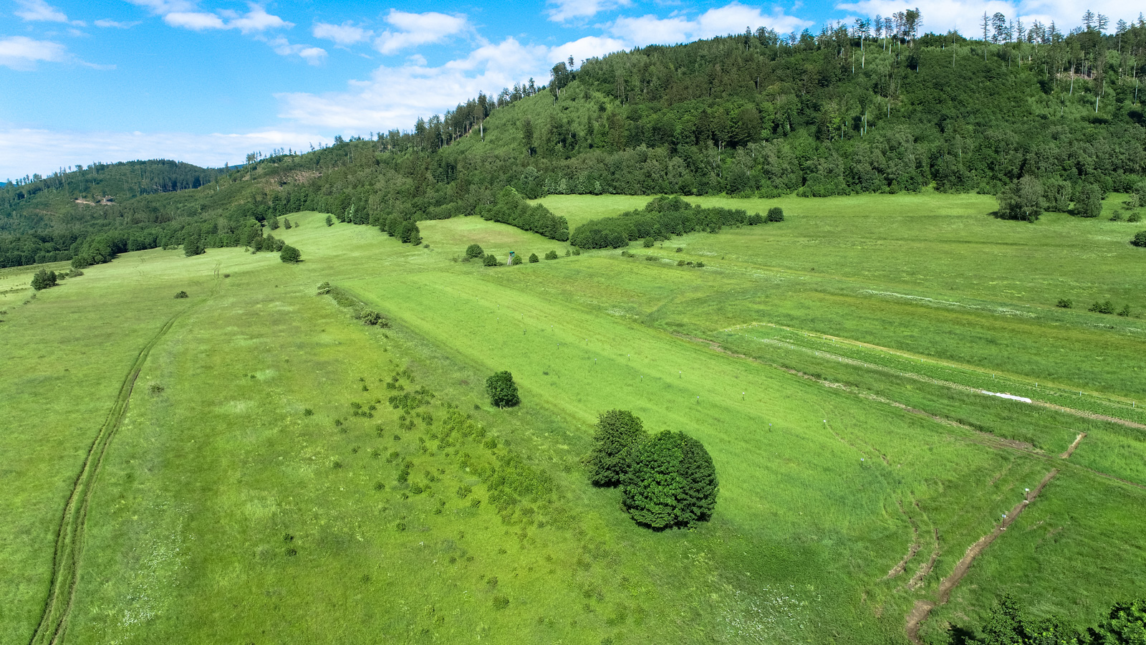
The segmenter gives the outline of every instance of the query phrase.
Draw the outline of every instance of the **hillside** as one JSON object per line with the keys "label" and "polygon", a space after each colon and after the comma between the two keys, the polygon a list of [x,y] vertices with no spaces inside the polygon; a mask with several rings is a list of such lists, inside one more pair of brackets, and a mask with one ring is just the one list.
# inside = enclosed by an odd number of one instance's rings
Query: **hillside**
{"label": "hillside", "polygon": [[[917,36],[906,23],[880,38],[843,28],[788,39],[768,30],[668,47],[654,46],[585,61],[579,69],[558,63],[547,86],[507,89],[497,97],[481,96],[403,132],[391,131],[369,141],[357,138],[306,154],[282,154],[221,174],[163,167],[148,181],[133,182],[133,165],[124,165],[117,182],[98,183],[91,168],[0,188],[0,267],[80,257],[82,265],[124,250],[176,245],[195,238],[213,247],[244,244],[242,230],[267,218],[306,209],[327,211],[355,223],[380,225],[390,218],[413,221],[475,214],[509,184],[528,199],[551,194],[656,194],[823,197],[848,194],[935,191],[996,194],[1026,175],[1041,182],[1044,210],[1067,211],[1083,194],[1138,191],[1146,176],[1146,122],[1137,87],[1146,66],[1146,24],[1141,20],[1115,36],[1084,28],[1066,35],[1036,23],[1021,42],[977,42],[955,34]],[[92,208],[73,200],[115,193],[116,203]]]}

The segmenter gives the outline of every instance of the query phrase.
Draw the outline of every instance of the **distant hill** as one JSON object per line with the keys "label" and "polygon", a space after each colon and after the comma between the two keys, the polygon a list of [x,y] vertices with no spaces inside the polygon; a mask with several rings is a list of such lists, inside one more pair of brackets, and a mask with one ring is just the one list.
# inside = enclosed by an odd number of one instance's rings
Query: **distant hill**
{"label": "distant hill", "polygon": [[[304,155],[279,155],[222,172],[169,162],[138,162],[90,168],[0,188],[0,266],[74,258],[80,263],[114,256],[115,252],[200,239],[210,246],[241,244],[257,222],[299,210],[321,210],[361,225],[471,215],[493,204],[506,185],[529,199],[553,193],[800,195],[809,197],[923,190],[995,194],[1025,175],[1039,179],[1050,207],[1065,210],[1080,190],[1129,191],[1146,180],[1146,120],[1137,85],[1146,71],[1146,21],[1122,25],[1110,36],[1091,26],[1064,34],[1037,22],[1019,35],[1003,19],[987,43],[952,34],[916,35],[917,15],[906,11],[874,29],[867,23],[788,38],[766,29],[670,47],[653,46],[554,67],[548,85],[508,88],[495,97],[481,95],[444,114],[416,122],[412,130],[381,133],[374,139],[354,138]],[[105,196],[115,203],[84,205]],[[86,253],[97,238],[99,253]]]}

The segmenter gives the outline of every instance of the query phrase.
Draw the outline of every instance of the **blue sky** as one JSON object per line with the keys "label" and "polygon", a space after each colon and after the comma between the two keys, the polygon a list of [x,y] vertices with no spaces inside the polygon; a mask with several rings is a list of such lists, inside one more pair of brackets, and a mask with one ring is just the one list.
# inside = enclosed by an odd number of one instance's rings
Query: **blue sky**
{"label": "blue sky", "polygon": [[98,161],[169,157],[207,166],[241,162],[247,152],[277,148],[309,149],[340,134],[350,135],[411,126],[416,118],[444,111],[482,90],[490,94],[531,76],[543,84],[553,63],[572,55],[577,61],[634,46],[677,43],[765,26],[787,33],[860,16],[886,15],[910,6],[922,9],[925,30],[975,33],[977,18],[983,11],[1074,26],[1086,8],[1129,21],[1138,11],[1124,0],[912,0],[799,0],[777,4],[676,0],[506,0],[489,3],[446,2],[282,1],[264,3],[224,0],[0,0],[0,180]]}

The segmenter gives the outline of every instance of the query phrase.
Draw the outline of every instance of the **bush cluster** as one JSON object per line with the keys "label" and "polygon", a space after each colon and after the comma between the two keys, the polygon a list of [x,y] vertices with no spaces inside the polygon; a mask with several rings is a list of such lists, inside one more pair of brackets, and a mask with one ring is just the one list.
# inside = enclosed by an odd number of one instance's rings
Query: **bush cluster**
{"label": "bush cluster", "polygon": [[621,486],[624,506],[634,520],[640,524],[652,528],[688,527],[710,518],[715,507],[718,490],[718,482],[714,465],[708,452],[700,442],[681,432],[663,431],[649,438],[639,418],[627,411],[612,410],[600,415],[588,463],[591,483],[598,486]]}
{"label": "bush cluster", "polygon": [[736,227],[783,221],[783,211],[779,208],[772,208],[766,218],[758,213],[750,216],[744,209],[708,208],[690,204],[678,196],[670,197],[661,196],[652,200],[641,210],[630,211],[615,217],[590,221],[578,227],[570,239],[573,246],[584,249],[617,248],[627,247],[630,241],[644,239],[647,247],[657,240],[667,240],[673,235],[682,235],[696,231],[718,232],[725,226]]}
{"label": "bush cluster", "polygon": [[564,217],[555,216],[542,204],[530,205],[511,186],[506,186],[498,194],[494,203],[478,207],[475,213],[484,219],[511,225],[524,230],[534,232],[551,239],[565,241],[569,239],[568,223]]}
{"label": "bush cluster", "polygon": [[486,390],[492,404],[498,408],[515,407],[520,403],[517,387],[510,372],[502,371],[490,376],[486,382]]}
{"label": "bush cluster", "polygon": [[53,287],[58,284],[59,276],[53,271],[41,269],[34,274],[31,282],[31,286],[35,291],[39,291]]}
{"label": "bush cluster", "polygon": [[280,253],[280,258],[283,263],[297,263],[301,261],[301,253],[297,248],[289,245],[284,245]]}

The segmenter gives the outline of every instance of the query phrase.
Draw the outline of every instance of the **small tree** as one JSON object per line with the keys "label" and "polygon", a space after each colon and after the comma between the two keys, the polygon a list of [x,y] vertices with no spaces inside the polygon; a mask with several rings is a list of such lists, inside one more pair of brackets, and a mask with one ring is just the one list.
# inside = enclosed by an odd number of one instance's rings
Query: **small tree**
{"label": "small tree", "polygon": [[618,486],[628,470],[633,450],[648,437],[641,420],[630,412],[622,410],[611,410],[600,414],[594,439],[594,446],[589,457],[589,474],[591,483],[597,486]]}
{"label": "small tree", "polygon": [[297,263],[301,261],[301,252],[296,248],[289,245],[284,245],[280,253],[280,258],[283,263]]}
{"label": "small tree", "polygon": [[520,403],[517,387],[510,372],[506,371],[502,371],[494,374],[487,379],[486,384],[486,389],[492,404],[499,408],[514,407]]}
{"label": "small tree", "polygon": [[184,299],[189,298],[189,296],[186,291],[181,290],[175,295],[175,299]]}
{"label": "small tree", "polygon": [[754,213],[747,218],[747,224],[751,226],[760,224],[764,223],[764,217],[759,213]]}
{"label": "small tree", "polygon": [[270,217],[267,221],[268,226],[272,231],[277,230],[280,226],[280,224],[277,217]]}
{"label": "small tree", "polygon": [[643,248],[652,248],[655,244],[655,240],[651,237],[648,237],[643,240]]}
{"label": "small tree", "polygon": [[288,218],[284,218],[283,223],[283,227],[288,230],[292,228],[293,227],[291,223]]}
{"label": "small tree", "polygon": [[768,210],[766,221],[769,222],[780,222],[784,221],[784,214],[782,208],[778,207],[773,207]]}
{"label": "small tree", "polygon": [[193,237],[184,241],[183,247],[186,258],[206,253],[205,252],[205,246],[200,237]]}
{"label": "small tree", "polygon": [[1082,184],[1078,189],[1075,198],[1074,214],[1080,217],[1089,218],[1096,218],[1101,214],[1102,206],[1102,196],[1101,191],[1098,187],[1091,184]]}
{"label": "small tree", "polygon": [[475,243],[468,246],[464,255],[468,258],[474,259],[481,258],[485,255],[484,251],[481,246]]}
{"label": "small tree", "polygon": [[512,258],[512,262],[511,260],[512,265],[519,265],[523,263],[523,260],[521,256],[517,254],[515,254]]}
{"label": "small tree", "polygon": [[529,262],[531,263],[535,263],[539,262],[539,258],[538,257],[535,253],[531,253],[529,257]]}
{"label": "small tree", "polygon": [[1073,302],[1069,299],[1059,299],[1056,306],[1060,308],[1069,309],[1073,307]]}
{"label": "small tree", "polygon": [[1138,247],[1146,247],[1146,231],[1139,231],[1134,237],[1131,241],[1131,244]]}
{"label": "small tree", "polygon": [[483,262],[484,266],[489,267],[494,267],[498,265],[498,262],[496,258],[493,254],[489,254],[485,256]]}
{"label": "small tree", "polygon": [[555,260],[559,257],[556,251],[551,250],[545,254],[545,259],[548,260]]}
{"label": "small tree", "polygon": [[334,221],[331,215],[327,215],[325,219],[325,223],[328,227],[333,226]]}
{"label": "small tree", "polygon": [[57,285],[58,277],[55,272],[44,269],[40,269],[32,278],[31,285],[34,290],[38,291],[50,288]]}
{"label": "small tree", "polygon": [[1043,192],[1042,186],[1038,179],[1030,176],[1024,176],[1003,190],[997,197],[999,205],[999,218],[1032,222],[1037,221],[1042,212],[1041,208]]}

